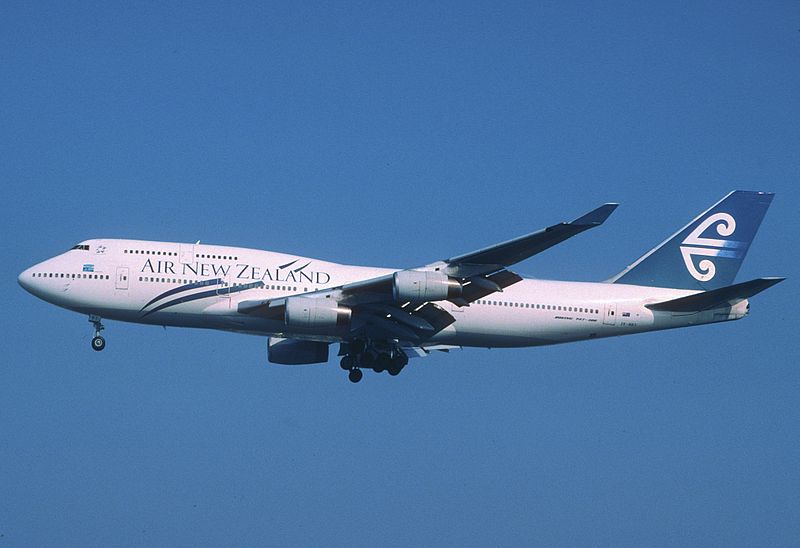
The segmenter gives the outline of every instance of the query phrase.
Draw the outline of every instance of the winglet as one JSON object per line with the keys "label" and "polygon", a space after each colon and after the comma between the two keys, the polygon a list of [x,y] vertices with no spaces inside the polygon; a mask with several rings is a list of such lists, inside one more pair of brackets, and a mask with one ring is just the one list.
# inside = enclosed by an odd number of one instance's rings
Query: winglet
{"label": "winglet", "polygon": [[614,211],[619,205],[618,203],[606,203],[568,224],[574,225],[591,226],[597,226],[602,224]]}

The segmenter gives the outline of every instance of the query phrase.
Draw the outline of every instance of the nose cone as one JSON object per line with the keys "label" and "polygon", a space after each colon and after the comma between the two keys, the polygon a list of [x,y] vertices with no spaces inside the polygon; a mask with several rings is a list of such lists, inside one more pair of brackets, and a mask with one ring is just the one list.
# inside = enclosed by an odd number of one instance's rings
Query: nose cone
{"label": "nose cone", "polygon": [[[63,306],[66,301],[69,284],[65,276],[63,280],[56,280],[56,274],[49,274],[49,272],[57,271],[66,267],[48,260],[30,267],[18,275],[18,282],[23,289],[38,298],[56,305]],[[48,272],[49,276],[45,278],[44,272]]]}
{"label": "nose cone", "polygon": [[29,292],[33,294],[33,268],[29,268],[22,272],[18,277],[18,281],[19,285]]}

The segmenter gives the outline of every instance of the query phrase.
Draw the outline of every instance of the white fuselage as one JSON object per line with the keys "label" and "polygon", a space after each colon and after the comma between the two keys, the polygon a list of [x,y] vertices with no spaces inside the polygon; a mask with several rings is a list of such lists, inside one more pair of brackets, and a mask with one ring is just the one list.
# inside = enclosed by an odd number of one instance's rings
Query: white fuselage
{"label": "white fuselage", "polygon": [[[49,302],[74,311],[110,319],[147,324],[217,329],[264,335],[331,340],[337,339],[335,333],[290,332],[282,321],[242,314],[237,311],[239,302],[271,299],[316,291],[391,273],[398,269],[350,266],[297,256],[238,247],[129,240],[107,239],[87,241],[71,250],[33,266],[19,276],[20,284],[28,291]],[[453,315],[457,321],[430,338],[425,344],[486,347],[520,347],[552,344],[738,319],[747,314],[747,300],[730,307],[691,313],[654,312],[644,305],[690,295],[694,291],[616,284],[526,279],[462,308],[443,300],[438,304]]]}

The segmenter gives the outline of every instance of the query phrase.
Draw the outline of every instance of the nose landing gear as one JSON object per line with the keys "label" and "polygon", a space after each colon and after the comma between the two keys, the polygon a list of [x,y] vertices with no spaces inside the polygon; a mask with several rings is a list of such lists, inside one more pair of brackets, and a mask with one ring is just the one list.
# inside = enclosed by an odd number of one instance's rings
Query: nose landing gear
{"label": "nose landing gear", "polygon": [[95,334],[91,342],[91,346],[93,350],[97,351],[101,351],[105,348],[106,344],[105,340],[100,334],[104,327],[101,322],[101,317],[94,315],[90,315],[88,321],[93,324],[95,330]]}

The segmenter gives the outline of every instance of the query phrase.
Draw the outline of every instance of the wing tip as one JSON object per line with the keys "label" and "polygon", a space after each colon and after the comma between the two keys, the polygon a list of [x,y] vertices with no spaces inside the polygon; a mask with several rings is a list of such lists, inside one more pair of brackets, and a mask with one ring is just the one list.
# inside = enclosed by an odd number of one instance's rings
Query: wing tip
{"label": "wing tip", "polygon": [[608,202],[589,212],[568,224],[577,225],[589,225],[596,226],[604,223],[620,204],[613,202]]}

